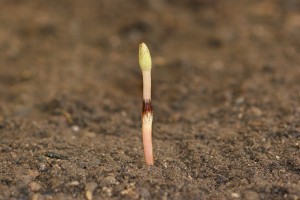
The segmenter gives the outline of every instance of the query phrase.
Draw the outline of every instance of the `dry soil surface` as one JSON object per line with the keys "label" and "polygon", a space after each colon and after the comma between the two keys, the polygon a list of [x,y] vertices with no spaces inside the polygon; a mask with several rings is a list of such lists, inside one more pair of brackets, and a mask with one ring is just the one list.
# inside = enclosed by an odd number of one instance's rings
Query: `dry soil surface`
{"label": "dry soil surface", "polygon": [[[150,0],[146,1],[136,0],[84,0],[1,0],[0,12],[0,200],[93,199],[222,199],[300,199],[300,30],[300,0]],[[143,41],[147,43],[153,57],[153,77],[154,131],[153,136],[155,159],[155,166],[148,168],[144,161],[141,137],[142,79],[137,57],[138,45]]]}

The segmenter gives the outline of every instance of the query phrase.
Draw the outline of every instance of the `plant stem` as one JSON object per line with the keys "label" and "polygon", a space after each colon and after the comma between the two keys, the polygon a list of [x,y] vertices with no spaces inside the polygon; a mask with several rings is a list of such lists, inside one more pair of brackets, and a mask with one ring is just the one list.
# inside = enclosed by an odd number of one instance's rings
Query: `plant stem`
{"label": "plant stem", "polygon": [[152,131],[153,113],[151,101],[151,71],[152,65],[150,53],[147,47],[143,42],[139,47],[139,61],[142,72],[143,78],[143,101],[142,122],[142,128],[143,142],[145,159],[147,164],[150,165],[154,165],[153,151],[152,142]]}

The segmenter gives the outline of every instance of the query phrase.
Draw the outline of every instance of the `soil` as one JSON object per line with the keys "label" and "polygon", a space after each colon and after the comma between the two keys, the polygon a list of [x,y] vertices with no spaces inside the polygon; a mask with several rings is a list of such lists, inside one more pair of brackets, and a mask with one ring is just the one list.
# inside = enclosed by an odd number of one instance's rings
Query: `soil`
{"label": "soil", "polygon": [[[111,1],[81,0],[1,0],[0,12],[0,194],[0,200],[29,199],[40,200],[55,199],[218,199],[300,199],[300,53],[300,1],[296,0],[187,0]],[[138,62],[138,46],[142,41],[146,42],[151,52],[153,60],[152,80],[153,84],[152,99],[154,106],[153,142],[155,157],[155,166],[146,167],[143,155],[141,131],[142,89],[142,78]]]}

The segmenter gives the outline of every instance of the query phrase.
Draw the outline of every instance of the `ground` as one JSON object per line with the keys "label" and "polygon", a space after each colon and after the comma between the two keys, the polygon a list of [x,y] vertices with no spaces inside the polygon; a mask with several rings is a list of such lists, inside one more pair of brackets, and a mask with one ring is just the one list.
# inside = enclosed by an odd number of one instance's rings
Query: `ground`
{"label": "ground", "polygon": [[[185,0],[153,0],[149,1],[131,0],[126,1],[74,0],[2,0],[0,8],[0,200],[29,199],[153,199],[300,199],[300,53],[300,2],[296,0]],[[141,137],[142,77],[138,62],[138,45],[144,41],[151,51],[153,62],[152,76],[154,113],[153,135],[155,166],[148,168],[144,161]]]}

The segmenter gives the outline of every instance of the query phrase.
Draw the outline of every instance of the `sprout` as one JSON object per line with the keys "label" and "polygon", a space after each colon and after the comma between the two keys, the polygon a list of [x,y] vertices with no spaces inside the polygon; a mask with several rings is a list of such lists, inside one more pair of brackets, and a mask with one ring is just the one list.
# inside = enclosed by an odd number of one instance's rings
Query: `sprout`
{"label": "sprout", "polygon": [[152,66],[151,57],[149,50],[145,43],[143,43],[139,45],[139,62],[143,77],[143,100],[142,121],[142,130],[143,140],[144,152],[145,158],[147,165],[154,165],[153,151],[152,142],[152,131],[153,113],[151,101],[151,70]]}
{"label": "sprout", "polygon": [[139,49],[139,62],[141,70],[144,71],[151,70],[152,66],[151,56],[148,48],[145,43],[141,43],[143,44],[140,44]]}

